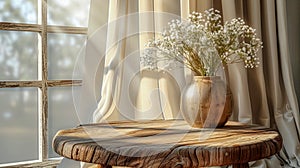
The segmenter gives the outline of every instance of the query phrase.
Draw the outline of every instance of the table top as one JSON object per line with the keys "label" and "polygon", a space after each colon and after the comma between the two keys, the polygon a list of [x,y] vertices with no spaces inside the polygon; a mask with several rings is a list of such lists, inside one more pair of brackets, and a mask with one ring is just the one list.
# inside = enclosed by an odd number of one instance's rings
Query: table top
{"label": "table top", "polygon": [[53,141],[53,149],[60,155],[75,160],[105,165],[118,166],[143,167],[172,167],[178,165],[185,167],[198,167],[228,165],[235,164],[246,163],[250,161],[257,160],[271,156],[279,152],[282,146],[282,139],[278,132],[264,127],[252,125],[245,125],[235,122],[228,122],[224,127],[215,129],[200,128],[193,128],[187,125],[185,121],[181,120],[156,120],[152,121],[124,121],[96,124],[82,125],[74,129],[62,130],[57,133]]}

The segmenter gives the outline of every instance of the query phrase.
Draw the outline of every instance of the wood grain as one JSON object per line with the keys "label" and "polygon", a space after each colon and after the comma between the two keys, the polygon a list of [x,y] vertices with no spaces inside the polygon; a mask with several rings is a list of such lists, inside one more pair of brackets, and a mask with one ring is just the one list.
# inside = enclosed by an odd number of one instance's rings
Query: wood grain
{"label": "wood grain", "polygon": [[[0,81],[0,88],[8,88],[25,87],[42,87],[42,81]],[[75,86],[81,86],[82,84],[82,80],[47,80],[46,83],[47,87],[58,87]]]}
{"label": "wood grain", "polygon": [[41,50],[39,51],[38,62],[40,62],[40,64],[38,64],[38,78],[41,79],[41,85],[40,89],[39,98],[40,100],[44,100],[40,103],[39,109],[42,113],[39,116],[39,147],[40,145],[39,152],[39,157],[44,161],[49,158],[48,157],[48,105],[48,89],[47,85],[48,75],[48,60],[47,47],[48,43],[47,22],[47,0],[42,0],[41,3],[41,25],[40,40],[39,42],[41,46]]}
{"label": "wood grain", "polygon": [[6,166],[4,167],[15,168],[55,168],[60,164],[61,160],[62,159],[57,159],[59,160],[49,160],[41,162],[37,161],[39,162],[24,164],[20,164],[13,166],[15,165],[10,166]]}
{"label": "wood grain", "polygon": [[[35,24],[19,23],[4,22],[0,22],[0,30],[14,31],[18,31],[35,32],[42,32],[43,28],[43,26],[39,24]],[[80,27],[64,26],[60,26],[46,25],[47,27],[47,32],[50,33],[55,33],[74,34],[81,34],[86,35],[88,30],[86,27]]]}
{"label": "wood grain", "polygon": [[181,167],[185,168],[192,167],[204,167],[211,166],[232,165],[237,168],[239,167],[243,168],[248,166],[247,162],[257,160],[271,156],[279,152],[282,146],[282,138],[277,132],[269,129],[257,126],[242,125],[235,122],[228,122],[223,128],[213,129],[204,129],[192,128],[185,123],[187,122],[180,120],[169,120],[165,121],[159,120],[153,121],[142,121],[136,122],[132,121],[116,122],[101,124],[97,124],[83,125],[73,129],[59,131],[55,137],[53,143],[54,150],[59,154],[65,157],[76,160],[110,166],[149,167]]}

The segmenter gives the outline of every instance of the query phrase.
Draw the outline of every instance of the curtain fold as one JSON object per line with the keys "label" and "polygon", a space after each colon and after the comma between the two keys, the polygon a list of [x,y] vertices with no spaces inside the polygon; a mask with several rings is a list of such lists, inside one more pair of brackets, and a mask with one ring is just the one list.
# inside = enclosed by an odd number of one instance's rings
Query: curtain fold
{"label": "curtain fold", "polygon": [[[137,108],[135,116],[135,119],[155,119],[162,118],[167,119],[176,118],[179,112],[178,106],[174,105],[179,103],[178,97],[180,97],[177,85],[175,85],[171,76],[167,75],[163,72],[158,72],[150,71],[141,67],[141,72],[138,77],[140,82],[138,88],[137,93],[137,97],[134,101],[136,104]],[[166,0],[162,1],[158,0],[143,0],[139,2],[139,8],[137,13],[141,13],[139,22],[141,34],[140,35],[140,48],[141,52],[142,52],[147,41],[156,37],[160,33],[166,22],[168,22],[172,16],[178,16],[180,11],[180,5],[178,0]],[[150,27],[150,32],[144,32],[144,25]],[[171,14],[166,17],[161,17],[165,15],[164,13]]]}
{"label": "curtain fold", "polygon": [[[290,167],[300,167],[300,123],[299,108],[294,89],[287,34],[286,0],[280,0],[164,0],[111,0],[106,3],[91,7],[91,15],[96,20],[102,13],[102,9],[109,7],[106,18],[99,18],[113,24],[107,24],[107,32],[103,31],[104,37],[97,37],[106,39],[106,44],[100,43],[96,45],[103,45],[107,48],[98,52],[99,56],[104,54],[103,65],[97,67],[103,76],[98,75],[86,79],[93,80],[86,88],[95,87],[97,106],[93,114],[93,122],[104,122],[108,120],[137,119],[154,119],[161,118],[168,119],[180,117],[180,92],[191,79],[191,73],[182,69],[155,72],[144,69],[139,62],[139,55],[144,50],[144,45],[148,40],[156,37],[171,19],[181,18],[185,19],[193,11],[201,12],[212,7],[221,11],[224,22],[233,18],[241,17],[250,25],[255,28],[258,35],[262,39],[264,48],[258,54],[261,65],[255,69],[245,69],[243,64],[233,64],[228,66],[228,77],[229,85],[233,94],[234,110],[231,119],[245,123],[262,125],[278,129],[284,140],[283,150],[276,156],[251,163],[250,167],[261,168],[267,167],[274,168],[283,166]],[[95,23],[91,20],[89,29],[95,30]],[[91,40],[94,34],[90,32]],[[113,22],[121,17],[117,22]],[[93,56],[97,56],[97,51]]]}

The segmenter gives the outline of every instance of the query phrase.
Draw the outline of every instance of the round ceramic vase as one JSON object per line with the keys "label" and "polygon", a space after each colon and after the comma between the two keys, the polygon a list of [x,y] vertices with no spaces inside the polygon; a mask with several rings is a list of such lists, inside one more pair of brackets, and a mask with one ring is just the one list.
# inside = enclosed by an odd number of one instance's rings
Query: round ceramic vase
{"label": "round ceramic vase", "polygon": [[218,76],[195,76],[193,81],[183,92],[181,96],[181,110],[183,117],[188,124],[193,127],[202,128],[212,128],[221,127],[225,125],[232,113],[232,95],[230,91],[226,86],[226,83]]}

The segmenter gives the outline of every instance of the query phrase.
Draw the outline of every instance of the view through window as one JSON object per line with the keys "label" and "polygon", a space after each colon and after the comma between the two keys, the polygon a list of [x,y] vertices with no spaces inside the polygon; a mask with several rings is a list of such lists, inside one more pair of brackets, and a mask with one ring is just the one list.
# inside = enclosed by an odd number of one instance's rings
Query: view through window
{"label": "view through window", "polygon": [[51,145],[54,134],[60,129],[73,127],[79,124],[74,107],[72,95],[72,89],[80,87],[81,79],[80,74],[73,74],[74,65],[79,54],[84,54],[84,49],[86,42],[90,0],[0,0],[0,152],[0,167],[5,165],[14,164],[30,161],[45,161],[51,158],[59,157],[53,151]]}

